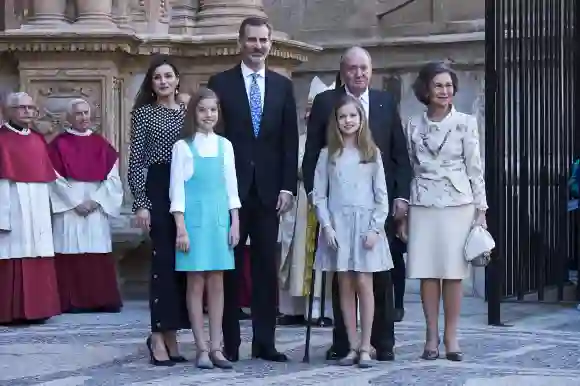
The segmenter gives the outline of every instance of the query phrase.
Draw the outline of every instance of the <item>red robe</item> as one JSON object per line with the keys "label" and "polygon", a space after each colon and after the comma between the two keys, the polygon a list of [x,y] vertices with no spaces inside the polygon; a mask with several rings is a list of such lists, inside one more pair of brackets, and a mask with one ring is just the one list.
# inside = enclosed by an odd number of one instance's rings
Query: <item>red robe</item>
{"label": "red robe", "polygon": [[[63,312],[116,311],[120,310],[122,303],[117,281],[116,268],[116,261],[112,253],[94,253],[68,254],[56,253],[55,257],[60,299]],[[65,132],[53,140],[49,145],[51,159],[54,166],[61,176],[67,179],[83,182],[96,182],[105,181],[108,175],[116,163],[118,156],[115,150],[101,135],[93,134],[86,136],[76,135]]]}
{"label": "red robe", "polygon": [[[49,256],[45,257],[32,256],[24,258],[0,259],[0,324],[41,320],[60,314],[60,304],[58,295],[56,275],[53,257]],[[56,175],[52,167],[48,154],[45,139],[40,135],[33,132],[26,136],[16,133],[5,126],[0,126],[0,179],[8,180],[17,183],[49,183],[56,180]],[[1,201],[11,197],[0,197]]]}

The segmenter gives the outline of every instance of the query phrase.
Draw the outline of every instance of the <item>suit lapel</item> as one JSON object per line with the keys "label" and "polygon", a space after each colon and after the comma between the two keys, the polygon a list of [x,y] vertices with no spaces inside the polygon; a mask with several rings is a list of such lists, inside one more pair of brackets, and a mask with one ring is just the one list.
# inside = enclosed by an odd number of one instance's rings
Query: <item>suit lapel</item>
{"label": "suit lapel", "polygon": [[272,91],[275,90],[274,78],[271,75],[269,70],[265,70],[265,83],[264,98],[264,102],[262,110],[262,114],[260,132],[261,133],[263,128],[268,127],[263,123],[267,122],[268,116],[269,111],[270,111],[269,107],[271,107],[273,100],[277,95]]}
{"label": "suit lapel", "polygon": [[245,84],[245,81],[242,74],[241,65],[237,65],[234,69],[233,78],[234,84],[233,82],[232,92],[235,93],[234,100],[240,101],[239,107],[241,115],[240,118],[249,121],[251,127],[251,111]]}
{"label": "suit lapel", "polygon": [[372,89],[369,89],[369,126],[375,138],[378,133],[377,131],[381,129],[381,114],[382,106],[379,93]]}

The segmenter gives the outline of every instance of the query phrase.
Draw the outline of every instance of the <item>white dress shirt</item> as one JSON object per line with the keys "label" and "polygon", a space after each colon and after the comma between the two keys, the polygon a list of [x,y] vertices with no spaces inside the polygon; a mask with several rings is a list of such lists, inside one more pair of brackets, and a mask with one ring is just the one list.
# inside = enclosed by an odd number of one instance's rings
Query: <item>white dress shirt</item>
{"label": "white dress shirt", "polygon": [[359,96],[357,96],[351,93],[347,86],[345,86],[345,88],[346,94],[351,96],[359,100],[361,103],[365,111],[367,120],[368,122],[370,115],[370,107],[369,92],[368,88]]}
{"label": "white dress shirt", "polygon": [[265,85],[265,68],[260,69],[256,72],[251,69],[242,61],[241,66],[242,75],[244,80],[246,92],[247,93],[248,101],[250,101],[250,92],[252,81],[253,81],[252,76],[255,72],[257,75],[256,81],[260,90],[261,102],[262,111],[264,107]]}
{"label": "white dress shirt", "polygon": [[[247,95],[248,101],[250,101],[250,95],[251,85],[253,81],[252,76],[255,72],[258,75],[256,79],[260,92],[261,106],[263,111],[264,106],[265,88],[265,75],[266,71],[265,67],[264,67],[257,71],[251,69],[243,62],[241,62],[241,70],[244,81],[246,91]],[[281,192],[284,192],[292,196],[291,192],[285,190],[281,190]]]}
{"label": "white dress shirt", "polygon": [[[223,152],[224,150],[224,175],[229,204],[229,209],[237,209],[241,207],[241,203],[239,198],[233,147],[230,141],[213,133],[206,134],[202,133],[196,133],[193,143],[200,157],[214,157],[218,156],[218,142],[220,139],[224,141]],[[185,187],[184,183],[194,175],[195,168],[193,155],[187,142],[183,140],[179,140],[173,147],[172,156],[170,186],[170,199],[171,203],[170,210],[171,213],[178,212],[184,213],[185,207]]]}

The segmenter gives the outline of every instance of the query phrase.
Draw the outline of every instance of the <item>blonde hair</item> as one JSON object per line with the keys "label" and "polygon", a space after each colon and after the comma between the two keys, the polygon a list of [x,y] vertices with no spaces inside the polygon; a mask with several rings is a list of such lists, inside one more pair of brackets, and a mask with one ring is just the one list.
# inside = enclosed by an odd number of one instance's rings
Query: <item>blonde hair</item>
{"label": "blonde hair", "polygon": [[365,163],[376,162],[378,149],[372,137],[364,108],[359,100],[349,95],[345,95],[341,97],[333,110],[327,129],[327,143],[329,158],[331,161],[338,156],[342,154],[344,147],[343,135],[338,126],[338,110],[344,106],[350,104],[354,105],[359,115],[360,121],[360,126],[357,132],[356,145],[360,155],[361,163]]}

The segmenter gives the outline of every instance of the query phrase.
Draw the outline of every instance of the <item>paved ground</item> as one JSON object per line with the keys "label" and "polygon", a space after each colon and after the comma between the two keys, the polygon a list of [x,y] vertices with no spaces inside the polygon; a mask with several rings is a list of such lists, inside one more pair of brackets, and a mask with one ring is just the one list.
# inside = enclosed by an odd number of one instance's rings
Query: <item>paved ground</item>
{"label": "paved ground", "polygon": [[[480,300],[466,299],[462,319],[461,343],[467,359],[461,363],[452,363],[443,359],[432,362],[418,360],[423,340],[420,305],[416,297],[409,296],[406,321],[397,325],[397,362],[378,365],[370,369],[340,368],[323,362],[324,351],[332,337],[329,329],[316,329],[313,338],[312,364],[301,363],[304,344],[304,330],[300,328],[280,328],[278,335],[278,348],[291,356],[292,362],[288,364],[274,364],[249,359],[250,324],[244,324],[244,358],[233,371],[199,371],[190,363],[168,369],[154,368],[147,363],[144,339],[147,333],[147,305],[143,302],[128,302],[122,314],[110,315],[68,315],[55,318],[44,325],[24,328],[0,328],[0,386],[44,385],[49,386],[109,385],[130,386],[161,385],[173,386],[186,385],[212,386],[239,385],[255,386],[270,385],[282,386],[309,385],[397,385],[534,386],[565,386],[580,385],[580,312],[570,307],[539,305],[503,305],[505,321],[515,323],[511,328],[492,328],[485,325],[485,306]],[[193,356],[190,334],[185,333],[180,336],[186,356]]]}

